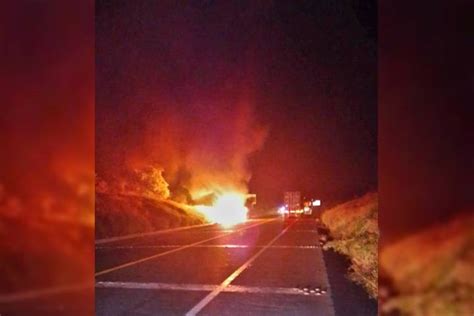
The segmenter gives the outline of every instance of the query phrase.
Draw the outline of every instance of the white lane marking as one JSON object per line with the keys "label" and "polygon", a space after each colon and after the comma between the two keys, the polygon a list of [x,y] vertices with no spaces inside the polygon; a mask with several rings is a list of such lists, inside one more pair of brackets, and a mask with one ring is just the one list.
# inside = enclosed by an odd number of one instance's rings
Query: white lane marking
{"label": "white lane marking", "polygon": [[108,243],[116,241],[120,241],[139,237],[143,237],[162,234],[175,232],[192,229],[195,228],[204,227],[214,225],[214,223],[205,223],[207,224],[203,224],[188,226],[174,228],[144,233],[130,234],[129,235],[113,237],[100,239],[96,240],[95,243],[97,245]]}
{"label": "white lane marking", "polygon": [[[97,250],[134,249],[147,249],[170,248],[176,248],[184,246],[182,245],[142,245],[140,246],[124,246],[96,247]],[[206,245],[201,244],[201,245],[192,246],[195,248],[262,248],[266,246],[260,245],[255,246],[249,245],[231,244],[215,245],[212,244]],[[309,246],[300,245],[302,246],[282,245],[273,245],[267,248],[274,249],[317,249],[319,246],[314,246],[308,245]]]}
{"label": "white lane marking", "polygon": [[133,289],[159,290],[165,290],[198,291],[211,291],[215,289],[219,285],[203,284],[180,284],[162,283],[152,282],[148,283],[128,282],[104,281],[96,282],[96,288]]}
{"label": "white lane marking", "polygon": [[261,225],[277,220],[273,219],[265,220],[256,224],[244,227],[229,233],[222,234],[218,236],[216,236],[186,245],[163,252],[146,257],[136,260],[123,264],[107,269],[101,271],[94,274],[96,277],[102,275],[137,264],[176,252],[213,240],[245,230]]}
{"label": "white lane marking", "polygon": [[80,283],[68,285],[45,288],[35,290],[31,290],[13,293],[0,295],[0,302],[1,304],[18,302],[30,299],[34,299],[46,296],[50,296],[60,294],[85,290],[88,289],[93,289],[93,283],[89,282],[85,283]]}
{"label": "white lane marking", "polygon": [[232,281],[236,278],[257,258],[274,243],[296,222],[294,222],[288,226],[269,242],[266,246],[261,249],[241,266],[236,270],[215,289],[194,306],[193,308],[186,313],[186,316],[193,316],[200,312],[203,308],[225,289],[229,286]]}
{"label": "white lane marking", "polygon": [[[101,281],[96,283],[96,288],[128,289],[153,290],[164,290],[187,291],[213,291],[220,287],[219,285],[207,284],[179,284],[167,283],[151,282],[149,283],[133,282]],[[242,285],[230,285],[222,290],[222,292],[243,293],[281,294],[288,295],[305,295],[303,290],[301,290],[294,288],[270,287],[240,286]]]}

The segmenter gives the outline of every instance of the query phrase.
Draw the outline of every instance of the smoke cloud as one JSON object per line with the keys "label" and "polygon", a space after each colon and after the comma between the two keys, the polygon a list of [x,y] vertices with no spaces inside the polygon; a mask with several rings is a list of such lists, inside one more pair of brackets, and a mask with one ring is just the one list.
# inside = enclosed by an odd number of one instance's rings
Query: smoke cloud
{"label": "smoke cloud", "polygon": [[266,135],[266,129],[260,126],[254,118],[253,105],[251,100],[244,98],[233,101],[221,98],[217,100],[210,100],[206,102],[196,102],[186,106],[165,107],[155,106],[159,110],[153,115],[144,117],[141,123],[143,127],[125,153],[123,169],[121,175],[128,174],[130,170],[141,171],[151,167],[163,171],[162,175],[168,184],[172,198],[181,202],[187,202],[196,201],[226,190],[232,190],[247,193],[247,186],[252,174],[248,165],[248,157],[262,146]]}
{"label": "smoke cloud", "polygon": [[[189,202],[223,190],[237,190],[245,194],[251,175],[248,164],[248,157],[263,145],[267,130],[260,125],[255,116],[258,66],[256,46],[261,35],[256,32],[245,32],[242,37],[242,28],[254,29],[250,22],[259,20],[257,14],[247,15],[243,21],[230,12],[235,12],[233,6],[215,9],[225,13],[214,16],[218,24],[234,26],[224,29],[217,29],[206,20],[205,9],[184,5],[147,4],[131,17],[126,3],[112,11],[106,7],[97,6],[96,45],[96,94],[96,171],[108,182],[122,182],[134,174],[142,174],[144,169],[149,168],[162,170],[162,175],[168,186],[172,199]],[[147,12],[160,13],[159,20]]]}

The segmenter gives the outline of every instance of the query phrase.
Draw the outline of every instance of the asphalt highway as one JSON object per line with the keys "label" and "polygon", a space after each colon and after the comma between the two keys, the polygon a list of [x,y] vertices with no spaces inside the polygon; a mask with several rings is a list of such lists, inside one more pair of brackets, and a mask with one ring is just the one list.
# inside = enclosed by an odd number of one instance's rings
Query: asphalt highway
{"label": "asphalt highway", "polygon": [[225,228],[215,224],[153,234],[138,235],[127,238],[99,241],[96,245],[96,282],[95,287],[96,315],[284,315],[334,315],[334,308],[324,260],[314,219],[297,219],[286,220],[275,218],[249,221],[231,228]]}

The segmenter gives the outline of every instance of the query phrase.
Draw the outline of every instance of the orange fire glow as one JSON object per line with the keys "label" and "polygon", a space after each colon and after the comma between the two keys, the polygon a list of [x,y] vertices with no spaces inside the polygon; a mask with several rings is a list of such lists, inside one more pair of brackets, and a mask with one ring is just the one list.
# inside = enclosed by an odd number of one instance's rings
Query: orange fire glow
{"label": "orange fire glow", "polygon": [[248,210],[245,205],[246,199],[246,194],[235,192],[227,192],[218,196],[212,206],[200,205],[196,206],[196,209],[204,215],[208,221],[219,224],[225,227],[230,227],[239,223],[246,222]]}

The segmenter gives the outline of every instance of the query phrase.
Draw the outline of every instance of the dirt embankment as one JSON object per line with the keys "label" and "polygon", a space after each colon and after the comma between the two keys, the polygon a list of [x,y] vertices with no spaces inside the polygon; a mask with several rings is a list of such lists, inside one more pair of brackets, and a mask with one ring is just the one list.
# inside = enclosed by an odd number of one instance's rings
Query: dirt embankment
{"label": "dirt embankment", "polygon": [[199,224],[206,222],[205,218],[191,207],[186,205],[168,200],[160,200],[142,196],[132,195],[101,193],[96,193],[96,221],[95,223],[97,239],[136,233],[148,232],[156,230]]}

